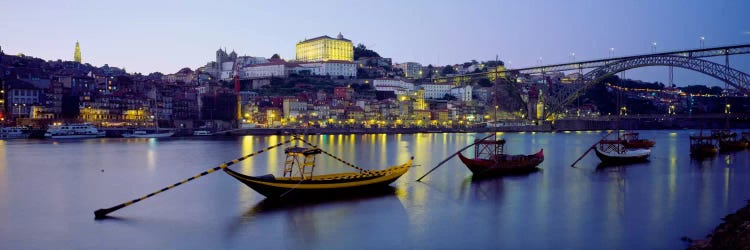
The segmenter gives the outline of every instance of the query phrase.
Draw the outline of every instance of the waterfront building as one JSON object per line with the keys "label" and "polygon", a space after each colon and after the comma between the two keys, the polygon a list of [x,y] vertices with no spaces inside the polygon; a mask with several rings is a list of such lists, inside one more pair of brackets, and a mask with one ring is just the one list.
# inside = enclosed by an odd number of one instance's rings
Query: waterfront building
{"label": "waterfront building", "polygon": [[78,41],[76,41],[75,49],[74,54],[74,60],[72,61],[80,63],[82,62],[80,46]]}
{"label": "waterfront building", "polygon": [[288,119],[292,119],[304,114],[307,109],[307,103],[302,101],[295,97],[284,97],[282,107],[283,114],[283,118]]}
{"label": "waterfront building", "polygon": [[364,111],[361,107],[357,106],[351,106],[345,108],[345,112],[347,120],[348,125],[356,124],[354,123],[359,124],[365,120]]}
{"label": "waterfront building", "polygon": [[326,35],[302,41],[296,44],[296,61],[301,62],[317,62],[338,61],[353,62],[353,46],[351,40],[345,39],[340,32],[336,39],[326,36]]}
{"label": "waterfront building", "polygon": [[43,92],[32,84],[22,80],[10,78],[4,81],[5,103],[10,118],[21,118],[25,117],[27,118],[31,117],[32,106],[40,105],[43,94]]}
{"label": "waterfront building", "polygon": [[395,64],[394,67],[397,68],[401,69],[403,72],[405,77],[412,79],[417,79],[422,78],[422,65],[418,63],[414,62],[404,62],[406,63]]}
{"label": "waterfront building", "polygon": [[[6,113],[5,99],[6,99],[5,83],[1,76],[0,78],[0,125],[5,121]],[[1,49],[0,51],[0,59],[2,56]]]}

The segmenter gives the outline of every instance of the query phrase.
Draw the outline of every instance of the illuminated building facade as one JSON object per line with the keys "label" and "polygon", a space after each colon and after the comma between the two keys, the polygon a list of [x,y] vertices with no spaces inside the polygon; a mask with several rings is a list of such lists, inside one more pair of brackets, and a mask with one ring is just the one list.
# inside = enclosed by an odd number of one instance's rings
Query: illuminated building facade
{"label": "illuminated building facade", "polygon": [[324,62],[332,60],[337,61],[353,62],[353,46],[351,40],[345,39],[340,33],[335,39],[328,36],[321,36],[303,41],[296,44],[296,61],[301,62]]}
{"label": "illuminated building facade", "polygon": [[77,41],[75,46],[74,57],[74,61],[80,63],[82,62],[81,52],[79,44],[79,42]]}

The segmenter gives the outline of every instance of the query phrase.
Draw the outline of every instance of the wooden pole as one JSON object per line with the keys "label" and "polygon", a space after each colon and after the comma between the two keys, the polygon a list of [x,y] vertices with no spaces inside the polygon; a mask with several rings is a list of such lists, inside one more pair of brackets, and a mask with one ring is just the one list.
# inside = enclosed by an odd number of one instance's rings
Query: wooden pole
{"label": "wooden pole", "polygon": [[574,162],[571,165],[571,167],[575,167],[576,162],[577,163],[595,147],[597,143],[610,135],[614,131],[611,131],[608,133],[603,137],[595,143],[585,152]]}
{"label": "wooden pole", "polygon": [[162,192],[166,191],[188,182],[201,177],[207,175],[216,171],[224,169],[234,164],[251,157],[269,150],[282,145],[286,144],[290,142],[295,139],[288,140],[258,151],[241,157],[224,163],[216,167],[207,170],[201,173],[189,178],[176,183],[157,191],[144,196],[106,209],[102,208],[95,211],[95,219],[101,219],[106,217],[110,213],[143,200],[151,197]]}
{"label": "wooden pole", "polygon": [[478,142],[482,141],[490,137],[495,135],[495,133],[493,133],[479,140],[477,140],[473,143],[461,149],[442,161],[436,166],[430,170],[425,174],[419,178],[418,177],[417,181],[421,181],[422,177],[423,178],[435,170],[443,164],[457,155],[461,152],[474,145]]}

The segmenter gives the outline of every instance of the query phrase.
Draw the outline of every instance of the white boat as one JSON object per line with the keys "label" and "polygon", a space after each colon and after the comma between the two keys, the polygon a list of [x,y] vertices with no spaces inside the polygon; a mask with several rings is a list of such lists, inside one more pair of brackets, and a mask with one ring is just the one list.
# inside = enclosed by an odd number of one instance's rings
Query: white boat
{"label": "white boat", "polygon": [[0,130],[0,139],[13,139],[24,138],[28,138],[30,134],[28,130],[28,129],[21,127],[1,127]]}
{"label": "white boat", "polygon": [[122,136],[126,138],[161,138],[170,137],[174,135],[176,133],[173,131],[158,131],[150,132],[143,130],[136,130],[131,133],[130,132],[126,133],[123,133]]}
{"label": "white boat", "polygon": [[96,127],[91,124],[84,123],[82,124],[71,124],[53,125],[49,127],[45,134],[45,137],[55,139],[67,139],[90,138],[103,137],[107,133],[104,131],[99,131]]}
{"label": "white boat", "polygon": [[195,131],[194,131],[193,135],[196,136],[208,136],[213,134],[210,131],[206,130],[197,130]]}
{"label": "white boat", "polygon": [[603,163],[613,163],[617,164],[620,163],[624,164],[629,163],[643,162],[648,160],[651,150],[646,148],[628,148],[624,145],[622,140],[603,140],[593,147],[597,155]]}

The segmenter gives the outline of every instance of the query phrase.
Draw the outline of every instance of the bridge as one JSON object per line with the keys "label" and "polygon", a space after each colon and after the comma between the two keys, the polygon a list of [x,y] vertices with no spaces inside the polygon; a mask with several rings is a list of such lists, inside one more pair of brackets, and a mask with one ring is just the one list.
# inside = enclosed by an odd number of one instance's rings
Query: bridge
{"label": "bridge", "polygon": [[[750,75],[729,66],[729,59],[730,55],[750,54],[750,44],[739,45],[685,50],[645,54],[575,62],[520,68],[444,77],[433,78],[433,82],[449,82],[458,83],[474,81],[480,78],[489,78],[495,81],[496,85],[503,81],[514,82],[521,75],[542,75],[555,72],[578,71],[583,75],[573,83],[552,85],[543,84],[545,100],[546,118],[559,113],[565,106],[570,104],[582,93],[605,78],[630,69],[653,66],[670,66],[670,73],[672,67],[682,68],[702,73],[714,77],[743,92],[750,94]],[[725,65],[705,60],[704,58],[725,56]],[[583,74],[583,69],[590,69],[587,73]]]}

